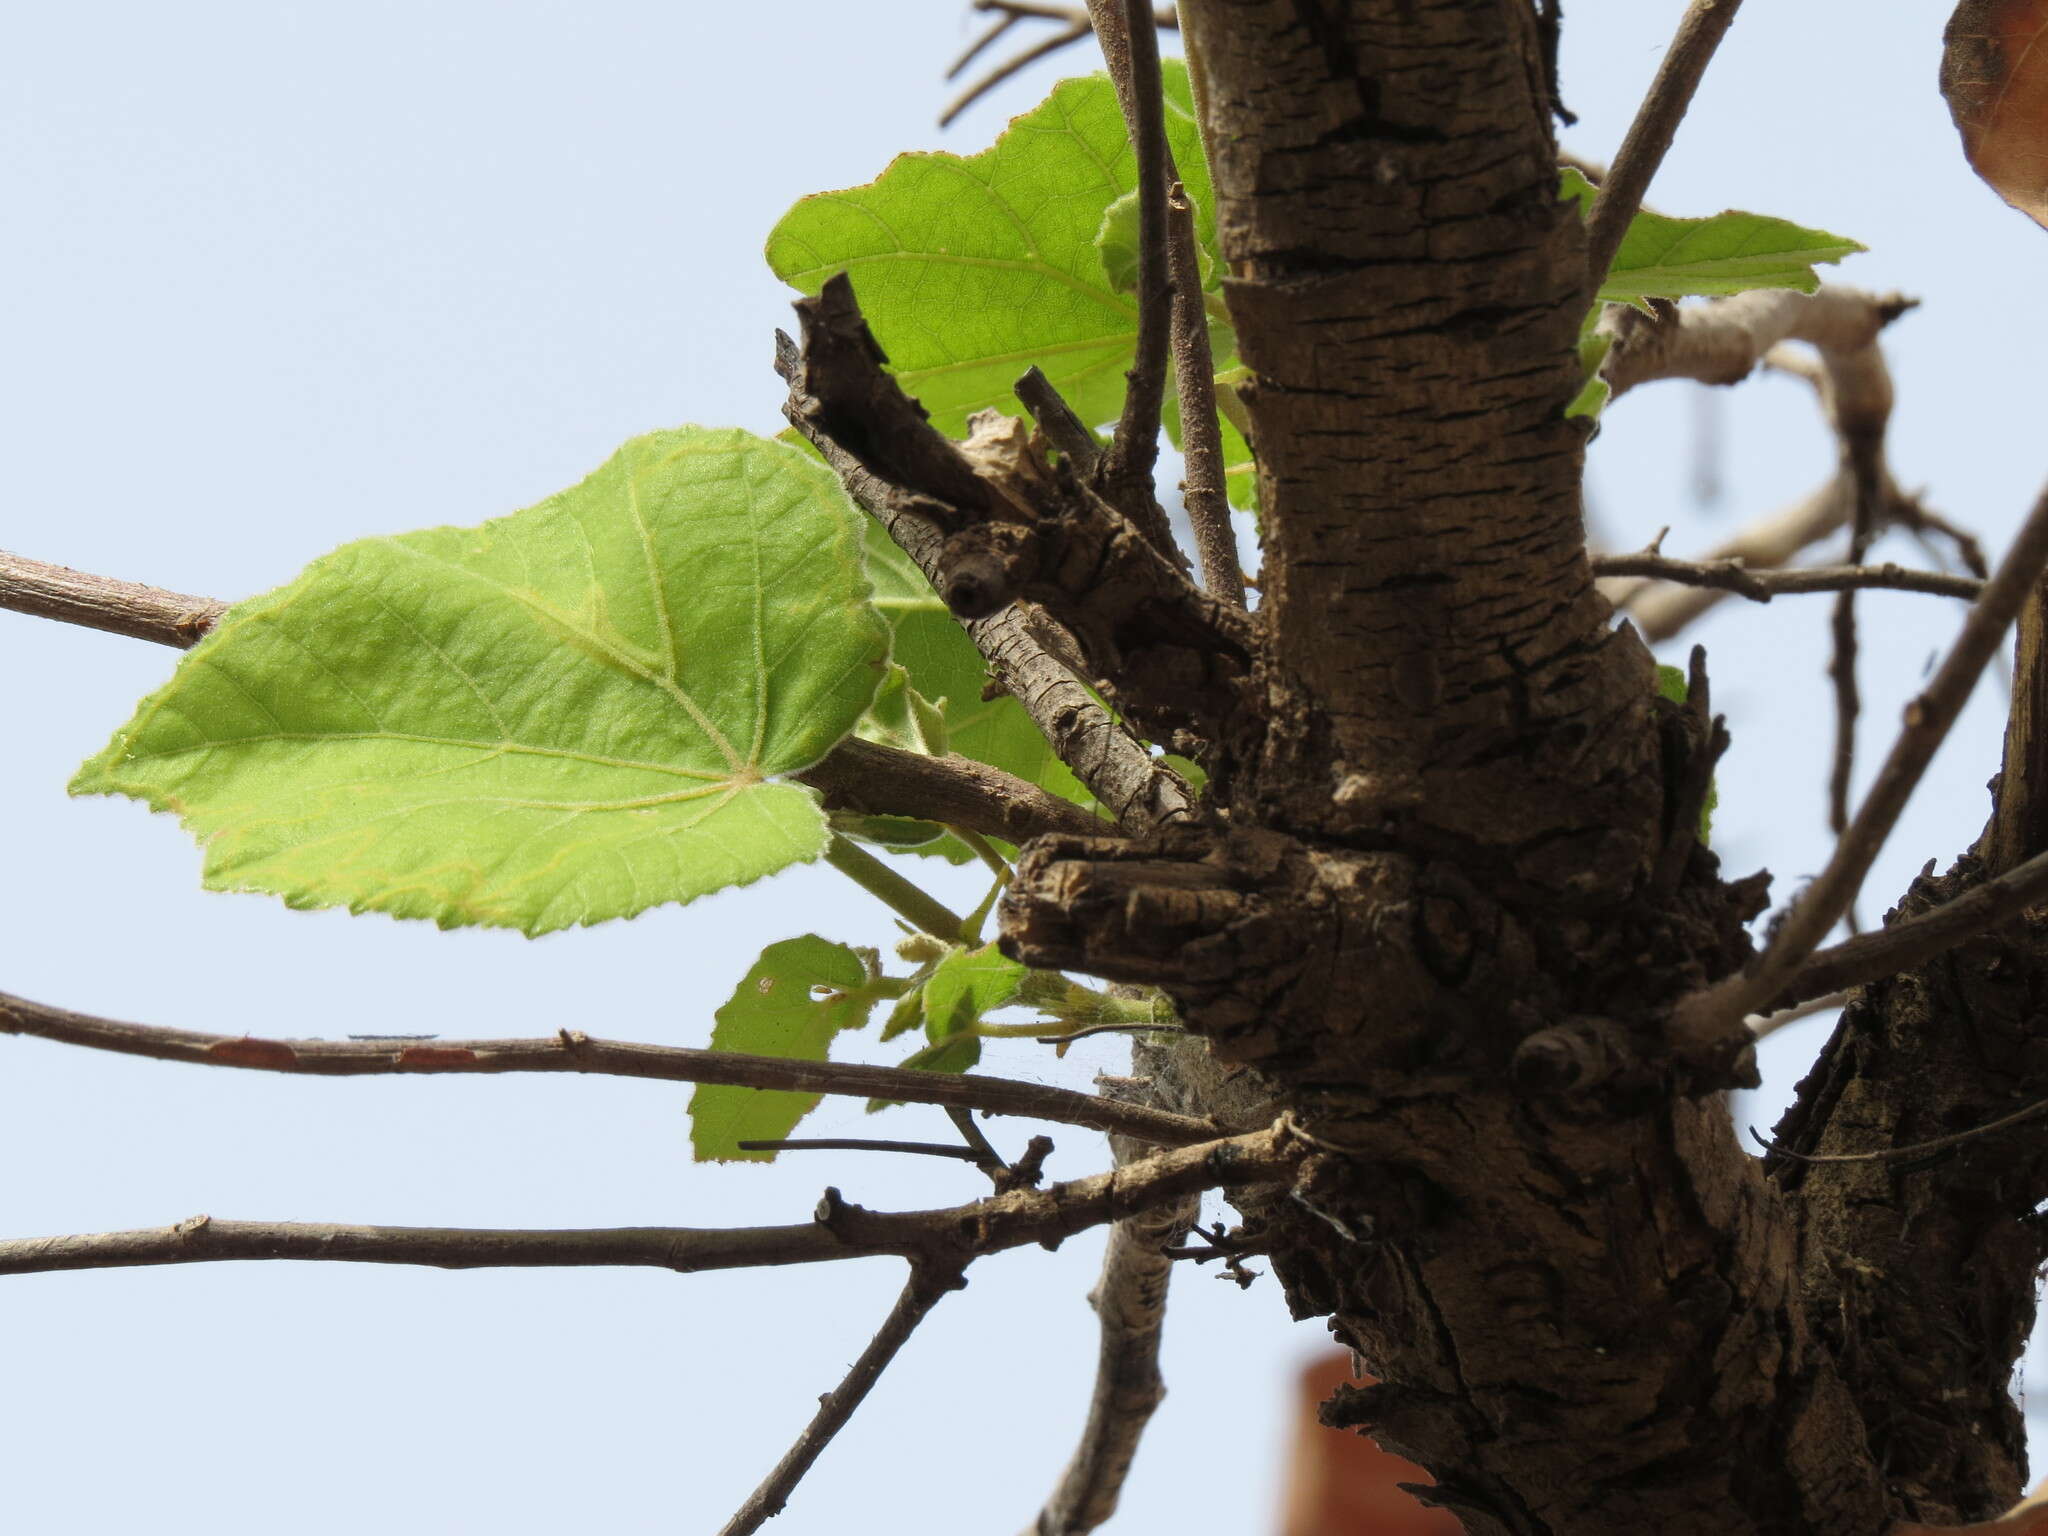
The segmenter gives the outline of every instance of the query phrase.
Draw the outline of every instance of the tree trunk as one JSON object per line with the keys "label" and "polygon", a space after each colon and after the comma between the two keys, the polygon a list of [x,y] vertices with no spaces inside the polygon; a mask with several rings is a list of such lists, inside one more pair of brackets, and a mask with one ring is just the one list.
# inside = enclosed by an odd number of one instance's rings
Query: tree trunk
{"label": "tree trunk", "polygon": [[[1129,842],[1055,836],[1032,845],[1005,908],[1005,946],[1034,963],[1165,985],[1218,1057],[1257,1069],[1318,1149],[1289,1198],[1245,1209],[1299,1316],[1326,1315],[1379,1380],[1333,1398],[1326,1414],[1429,1468],[1440,1500],[1477,1533],[1875,1536],[1897,1519],[1982,1519],[2019,1494],[2021,1426],[2002,1385],[2030,1324],[2039,1232],[2029,1218],[2048,1155],[2016,1165],[1995,1145],[1942,1164],[1760,1165],[1737,1145],[1721,1093],[1754,1071],[1747,1059],[1688,1060],[1664,1033],[1671,1003],[1743,965],[1761,882],[1728,883],[1694,837],[1701,730],[1657,695],[1648,651],[1594,592],[1579,509],[1584,430],[1563,414],[1580,381],[1573,346],[1592,288],[1580,220],[1560,201],[1539,18],[1527,0],[1194,0],[1181,13],[1201,73],[1232,319],[1247,363],[1266,560],[1253,698],[1215,733],[1211,819]],[[2030,927],[1879,990],[1851,1013],[1787,1133],[1797,1148],[1890,1145],[1980,1122],[2048,1089],[2048,1062],[2030,1038],[2048,943]],[[1909,910],[1977,877],[1975,861],[1909,899]]]}

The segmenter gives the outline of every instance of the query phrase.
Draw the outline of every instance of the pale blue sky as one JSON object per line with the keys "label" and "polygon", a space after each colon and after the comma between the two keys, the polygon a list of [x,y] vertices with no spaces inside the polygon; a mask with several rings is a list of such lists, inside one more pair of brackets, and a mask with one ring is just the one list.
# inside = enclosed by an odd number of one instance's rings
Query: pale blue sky
{"label": "pale blue sky", "polygon": [[[979,21],[948,0],[865,4],[215,3],[15,6],[0,14],[0,273],[0,547],[188,591],[240,598],[358,535],[496,516],[577,480],[630,434],[686,420],[777,429],[769,340],[787,301],[758,256],[768,226],[797,195],[869,179],[902,148],[978,148],[1058,77],[1043,68],[940,135],[941,68]],[[745,1495],[887,1309],[899,1267],[884,1263],[702,1277],[245,1265],[12,1279],[0,1317],[0,1442],[9,1509],[23,1529],[359,1532],[711,1531]],[[143,644],[0,614],[2,988],[89,1012],[228,1032],[538,1034],[563,1027],[693,1045],[759,945],[801,931],[880,943],[882,911],[817,870],[624,924],[532,942],[201,893],[189,840],[131,803],[65,800],[62,784],[174,662]],[[872,1160],[724,1170],[688,1164],[679,1089],[588,1078],[301,1082],[102,1057],[0,1041],[0,1233],[11,1236],[156,1224],[188,1215],[499,1225],[718,1224],[799,1219],[829,1179],[866,1204],[948,1203],[977,1193],[966,1169]],[[1898,474],[2000,546],[2040,478],[2047,238],[1968,177],[1933,85],[1943,7],[1790,3],[1742,17],[1653,196],[1671,213],[1750,205],[1864,240],[1842,279],[1926,299],[1893,333]],[[987,1261],[933,1319],[774,1527],[777,1533],[1012,1531],[1023,1524],[1067,1453],[1091,1370],[1094,1240]],[[1167,1346],[1171,1395],[1132,1482],[1121,1531],[1269,1528],[1288,1369],[1322,1334],[1290,1323],[1270,1280],[1242,1295],[1197,1270],[1181,1278]],[[1717,844],[1737,874],[1768,862],[1785,890],[1824,858],[1825,602],[1789,599],[1702,625],[1736,744],[1722,771]],[[1706,512],[1689,501],[1690,393],[1650,388],[1614,410],[1595,451],[1594,493],[1617,542],[1690,550],[1820,482],[1832,450],[1801,387],[1767,380],[1726,397],[1727,498]],[[1568,9],[1565,95],[1585,119],[1566,144],[1604,159],[1660,54],[1680,0],[1579,0]],[[1873,877],[1871,912],[1975,835],[1998,745],[1995,712],[1973,709]],[[1957,614],[1936,598],[1871,600],[1867,760]],[[1082,1085],[1120,1053],[1096,1041],[1057,1066],[1026,1044],[991,1053],[990,1069]],[[1773,1087],[1786,1089],[1822,1031],[1807,1025],[1772,1045]],[[1056,1176],[1099,1166],[1098,1138],[1062,1134]],[[936,1114],[908,1110],[891,1131],[937,1134]],[[854,1128],[857,1105],[820,1112],[820,1129]]]}

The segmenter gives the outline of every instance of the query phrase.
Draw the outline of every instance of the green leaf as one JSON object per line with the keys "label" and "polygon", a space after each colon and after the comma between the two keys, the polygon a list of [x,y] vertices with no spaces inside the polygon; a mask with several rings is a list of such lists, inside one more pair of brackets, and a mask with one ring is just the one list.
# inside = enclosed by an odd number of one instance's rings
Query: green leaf
{"label": "green leaf", "polygon": [[295,907],[347,906],[452,925],[490,924],[536,933],[623,916],[750,881],[823,851],[827,827],[811,790],[767,780],[815,762],[852,728],[873,697],[886,654],[887,628],[866,599],[857,516],[828,470],[794,450],[736,431],[686,428],[631,440],[586,481],[523,512],[469,529],[439,528],[351,544],[315,562],[292,584],[236,607],[73,781],[73,793],[125,793],[177,814],[202,843],[210,888],[274,892]]}
{"label": "green leaf", "polygon": [[[1635,216],[1597,297],[1603,302],[1623,302],[1645,307],[1648,299],[1727,295],[1759,288],[1788,288],[1810,293],[1820,286],[1815,264],[1833,263],[1866,249],[1852,240],[1753,213],[1730,211],[1704,218],[1682,219],[1644,211]],[[1580,172],[1566,167],[1562,172],[1562,195],[1588,211],[1596,191]]]}
{"label": "green leaf", "polygon": [[[958,434],[973,411],[994,405],[1015,411],[1011,387],[1028,366],[1037,363],[1085,421],[1099,424],[1117,416],[1135,344],[1136,302],[1111,284],[1095,242],[1111,206],[1136,187],[1135,158],[1113,89],[1104,75],[1061,82],[1041,106],[1015,120],[990,149],[966,158],[942,152],[902,155],[869,185],[805,198],[769,234],[766,257],[779,278],[810,294],[835,272],[849,271],[865,315],[906,389],[921,401],[941,430]],[[1213,195],[1193,115],[1185,66],[1170,60],[1163,66],[1168,137],[1214,273]]]}
{"label": "green leaf", "polygon": [[1009,1003],[1016,995],[1029,968],[1005,957],[992,943],[978,949],[957,948],[940,960],[922,989],[927,1038],[936,1043],[972,1029],[987,1014]]}
{"label": "green leaf", "polygon": [[[811,935],[768,945],[716,1017],[711,1049],[815,1061],[825,1061],[831,1040],[841,1030],[861,1026],[873,1004],[867,970],[858,954],[848,947]],[[698,1085],[689,1103],[693,1154],[698,1161],[769,1161],[774,1152],[739,1150],[737,1141],[783,1139],[819,1101],[821,1095],[720,1085]]]}
{"label": "green leaf", "polygon": [[[1120,197],[1106,210],[1095,238],[1095,243],[1104,274],[1112,291],[1133,296],[1137,292],[1140,243],[1139,195],[1135,190]],[[1206,289],[1213,288],[1211,255],[1208,246],[1198,245],[1196,254],[1201,284]]]}

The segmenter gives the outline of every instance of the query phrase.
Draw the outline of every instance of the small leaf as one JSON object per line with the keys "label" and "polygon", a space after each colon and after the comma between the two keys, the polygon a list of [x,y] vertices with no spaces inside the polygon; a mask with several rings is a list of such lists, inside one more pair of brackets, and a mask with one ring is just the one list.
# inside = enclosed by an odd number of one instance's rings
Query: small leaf
{"label": "small leaf", "polygon": [[[1598,294],[1599,300],[1647,307],[1648,299],[1727,295],[1760,288],[1786,288],[1812,293],[1820,284],[1814,265],[1835,262],[1865,249],[1855,241],[1762,215],[1731,211],[1703,218],[1680,219],[1646,211],[1636,214]],[[1587,212],[1596,193],[1583,174],[1568,166],[1561,173],[1561,195]]]}
{"label": "small leaf", "polygon": [[[1139,193],[1134,190],[1117,199],[1106,211],[1095,238],[1096,248],[1109,286],[1119,294],[1137,293],[1140,243]],[[1208,247],[1198,244],[1196,255],[1201,284],[1206,289],[1212,286],[1212,264]]]}
{"label": "small leaf", "polygon": [[2048,4],[2042,0],[1962,0],[1948,23],[1940,78],[1942,90],[1973,170],[2010,205],[2048,228]]}
{"label": "small leaf", "polygon": [[940,960],[922,992],[927,1037],[935,1043],[972,1029],[984,1016],[1013,1000],[1029,968],[1002,955],[993,943],[978,949],[957,948]]}
{"label": "small leaf", "polygon": [[[810,935],[768,945],[728,1001],[716,1013],[711,1049],[815,1061],[825,1061],[831,1039],[842,1030],[863,1024],[872,1005],[867,968],[853,949]],[[769,1161],[773,1152],[739,1150],[737,1141],[783,1139],[818,1102],[821,1095],[720,1085],[699,1085],[689,1103],[693,1154],[698,1161]]]}
{"label": "small leaf", "polygon": [[273,892],[295,907],[342,906],[437,922],[507,926],[532,934],[619,917],[750,881],[822,852],[828,829],[811,790],[767,781],[815,762],[851,729],[872,699],[886,655],[887,628],[871,606],[859,556],[859,517],[828,470],[794,450],[736,431],[687,428],[633,439],[584,482],[523,512],[472,528],[439,528],[351,544],[313,563],[293,584],[235,607],[73,782],[73,793],[124,793],[176,814],[203,844],[209,888]]}

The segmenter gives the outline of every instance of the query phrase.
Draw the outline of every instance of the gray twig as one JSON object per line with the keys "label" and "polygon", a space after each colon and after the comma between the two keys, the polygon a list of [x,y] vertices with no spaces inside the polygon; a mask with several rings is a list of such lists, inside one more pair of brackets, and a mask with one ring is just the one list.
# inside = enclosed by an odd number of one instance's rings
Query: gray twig
{"label": "gray twig", "polygon": [[816,1062],[723,1051],[609,1041],[567,1030],[552,1038],[405,1041],[338,1041],[232,1036],[120,1022],[79,1014],[0,993],[0,1033],[34,1036],[67,1045],[192,1064],[318,1076],[425,1074],[571,1073],[748,1087],[933,1104],[1076,1125],[1138,1137],[1160,1145],[1188,1145],[1216,1135],[1210,1122],[1060,1088],[974,1074],[947,1074],[851,1063]]}
{"label": "gray twig", "polygon": [[1791,977],[1849,905],[1902,810],[2048,560],[2048,492],[2034,506],[2005,557],[1973,607],[1946,659],[1926,689],[1905,707],[1904,724],[1860,809],[1837,844],[1826,868],[1792,903],[1767,950],[1747,972],[1727,979],[1683,1001],[1673,1015],[1674,1041],[1683,1055],[1713,1056],[1729,1030],[1759,1006],[1778,999]]}
{"label": "gray twig", "polygon": [[1588,256],[1591,281],[1595,286],[1604,279],[1689,106],[1713,54],[1734,19],[1741,0],[1692,0],[1655,78],[1600,186],[1588,218]]}
{"label": "gray twig", "polygon": [[1214,368],[1199,268],[1198,245],[1192,205],[1177,180],[1168,198],[1168,249],[1172,294],[1172,339],[1185,463],[1183,499],[1192,528],[1205,587],[1213,596],[1245,609],[1246,594],[1225,486],[1221,434],[1215,393]]}
{"label": "gray twig", "polygon": [[910,1278],[883,1324],[836,1389],[822,1398],[817,1413],[768,1476],[720,1531],[720,1536],[748,1536],[785,1507],[786,1500],[822,1452],[859,1407],[879,1377],[942,1296],[965,1285],[962,1270],[913,1264]]}

